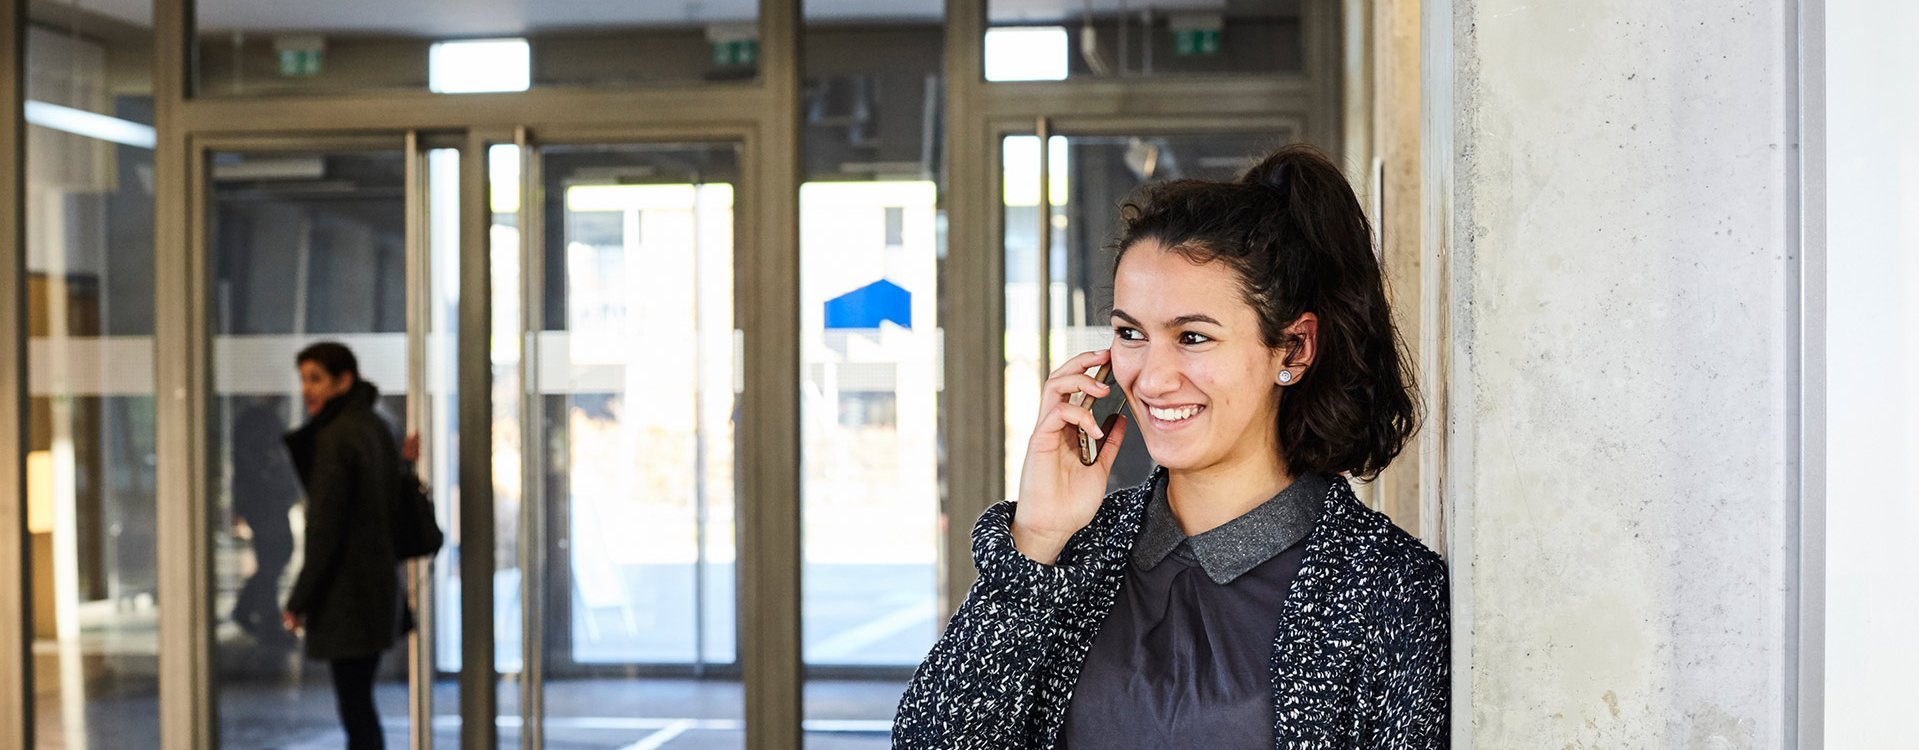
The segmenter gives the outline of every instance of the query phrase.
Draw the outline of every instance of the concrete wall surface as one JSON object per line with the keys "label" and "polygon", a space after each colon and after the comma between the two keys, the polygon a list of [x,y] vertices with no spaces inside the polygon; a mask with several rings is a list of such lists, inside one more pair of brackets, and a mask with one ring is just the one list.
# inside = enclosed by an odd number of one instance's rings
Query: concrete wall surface
{"label": "concrete wall surface", "polygon": [[1781,748],[1787,731],[1796,488],[1793,484],[1797,290],[1793,4],[1788,0],[1584,0],[1451,0],[1453,183],[1447,268],[1450,372],[1445,481],[1454,569],[1456,627],[1470,630],[1461,737],[1483,748]]}

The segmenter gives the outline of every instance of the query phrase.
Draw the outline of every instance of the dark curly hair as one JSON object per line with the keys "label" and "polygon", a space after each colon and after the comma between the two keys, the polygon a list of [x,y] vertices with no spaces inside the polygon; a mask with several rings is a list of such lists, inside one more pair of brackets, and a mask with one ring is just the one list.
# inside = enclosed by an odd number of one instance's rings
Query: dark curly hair
{"label": "dark curly hair", "polygon": [[1220,262],[1234,270],[1245,300],[1256,312],[1267,347],[1293,349],[1299,342],[1284,330],[1308,311],[1319,318],[1315,361],[1282,398],[1275,425],[1287,472],[1345,473],[1365,480],[1376,476],[1403,448],[1417,428],[1419,406],[1408,360],[1390,311],[1369,224],[1349,183],[1323,153],[1307,145],[1281,147],[1233,182],[1183,179],[1144,186],[1120,208],[1122,225],[1114,267],[1129,249],[1148,239],[1197,263]]}

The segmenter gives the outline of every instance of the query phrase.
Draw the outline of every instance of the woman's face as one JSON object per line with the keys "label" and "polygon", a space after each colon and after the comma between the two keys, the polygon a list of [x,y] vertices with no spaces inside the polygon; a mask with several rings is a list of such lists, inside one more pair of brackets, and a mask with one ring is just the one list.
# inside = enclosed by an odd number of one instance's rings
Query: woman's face
{"label": "woman's face", "polygon": [[1281,391],[1276,378],[1285,364],[1285,353],[1264,344],[1255,311],[1244,301],[1236,274],[1222,263],[1197,264],[1149,239],[1135,244],[1123,257],[1116,272],[1112,321],[1114,333],[1111,358],[1115,379],[1130,399],[1148,450],[1155,462],[1171,470],[1191,471],[1238,465],[1244,461],[1277,461],[1275,420]]}
{"label": "woman's face", "polygon": [[316,362],[309,360],[298,363],[298,370],[301,382],[301,392],[306,411],[309,416],[317,414],[326,402],[349,391],[353,384],[353,376],[346,373],[336,376],[329,373]]}

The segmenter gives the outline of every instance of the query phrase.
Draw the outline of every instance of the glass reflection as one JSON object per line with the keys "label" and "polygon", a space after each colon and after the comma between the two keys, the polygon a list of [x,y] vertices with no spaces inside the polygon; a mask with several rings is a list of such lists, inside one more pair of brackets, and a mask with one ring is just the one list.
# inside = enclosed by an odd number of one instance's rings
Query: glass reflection
{"label": "glass reflection", "polygon": [[1084,78],[1189,75],[1301,74],[1305,69],[1305,4],[1294,0],[1236,0],[1229,2],[1094,0],[1067,3],[1026,0],[988,0],[984,76],[987,81],[1063,80]]}
{"label": "glass reflection", "polygon": [[93,19],[75,15],[66,29],[35,25],[27,29],[26,246],[28,433],[24,451],[27,514],[35,731],[39,748],[150,747],[157,746],[158,622],[155,536],[156,429],[153,390],[153,157],[150,141],[152,114],[145,47],[88,35]]}
{"label": "glass reflection", "polygon": [[[200,0],[196,4],[197,93],[216,96],[267,96],[406,90],[468,93],[554,87],[594,87],[751,80],[758,70],[758,3],[754,0],[704,0],[686,3],[489,3],[462,7],[424,0],[359,1],[316,4],[276,0]],[[491,40],[519,44],[517,70],[503,79],[498,50],[436,69],[443,42]]]}
{"label": "glass reflection", "polygon": [[[208,498],[213,515],[215,683],[222,744],[227,747],[329,746],[342,741],[327,665],[302,658],[299,641],[285,633],[269,609],[284,605],[293,572],[281,556],[301,560],[305,518],[283,445],[273,437],[304,422],[293,355],[320,338],[344,343],[356,353],[364,379],[382,389],[377,411],[399,432],[406,414],[407,380],[405,293],[405,166],[403,152],[352,153],[214,154],[210,163],[210,252],[214,265],[214,413],[209,415],[209,452],[217,457]],[[408,733],[404,647],[387,650],[377,674],[375,696],[388,744],[403,747]]]}
{"label": "glass reflection", "polygon": [[943,251],[941,176],[943,6],[935,1],[889,4],[884,19],[863,15],[852,5],[808,4],[805,20],[805,183],[801,186],[800,293],[802,516],[802,651],[805,667],[803,739],[807,748],[886,748],[894,712],[907,680],[937,635],[941,509],[940,395],[942,372],[940,289]]}

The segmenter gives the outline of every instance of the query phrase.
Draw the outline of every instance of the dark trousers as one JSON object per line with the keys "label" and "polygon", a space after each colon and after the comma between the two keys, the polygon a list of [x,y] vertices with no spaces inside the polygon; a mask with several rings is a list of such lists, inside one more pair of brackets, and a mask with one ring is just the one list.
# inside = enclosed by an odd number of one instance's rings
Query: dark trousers
{"label": "dark trousers", "polygon": [[252,533],[251,543],[256,563],[256,570],[244,584],[238,596],[232,617],[249,631],[278,634],[282,611],[278,601],[278,583],[290,560],[294,545],[288,514],[282,510],[278,512],[268,511],[244,518]]}
{"label": "dark trousers", "polygon": [[384,737],[373,695],[374,680],[381,655],[376,654],[372,656],[330,660],[330,669],[335,690],[338,713],[347,737],[347,750],[384,750]]}

